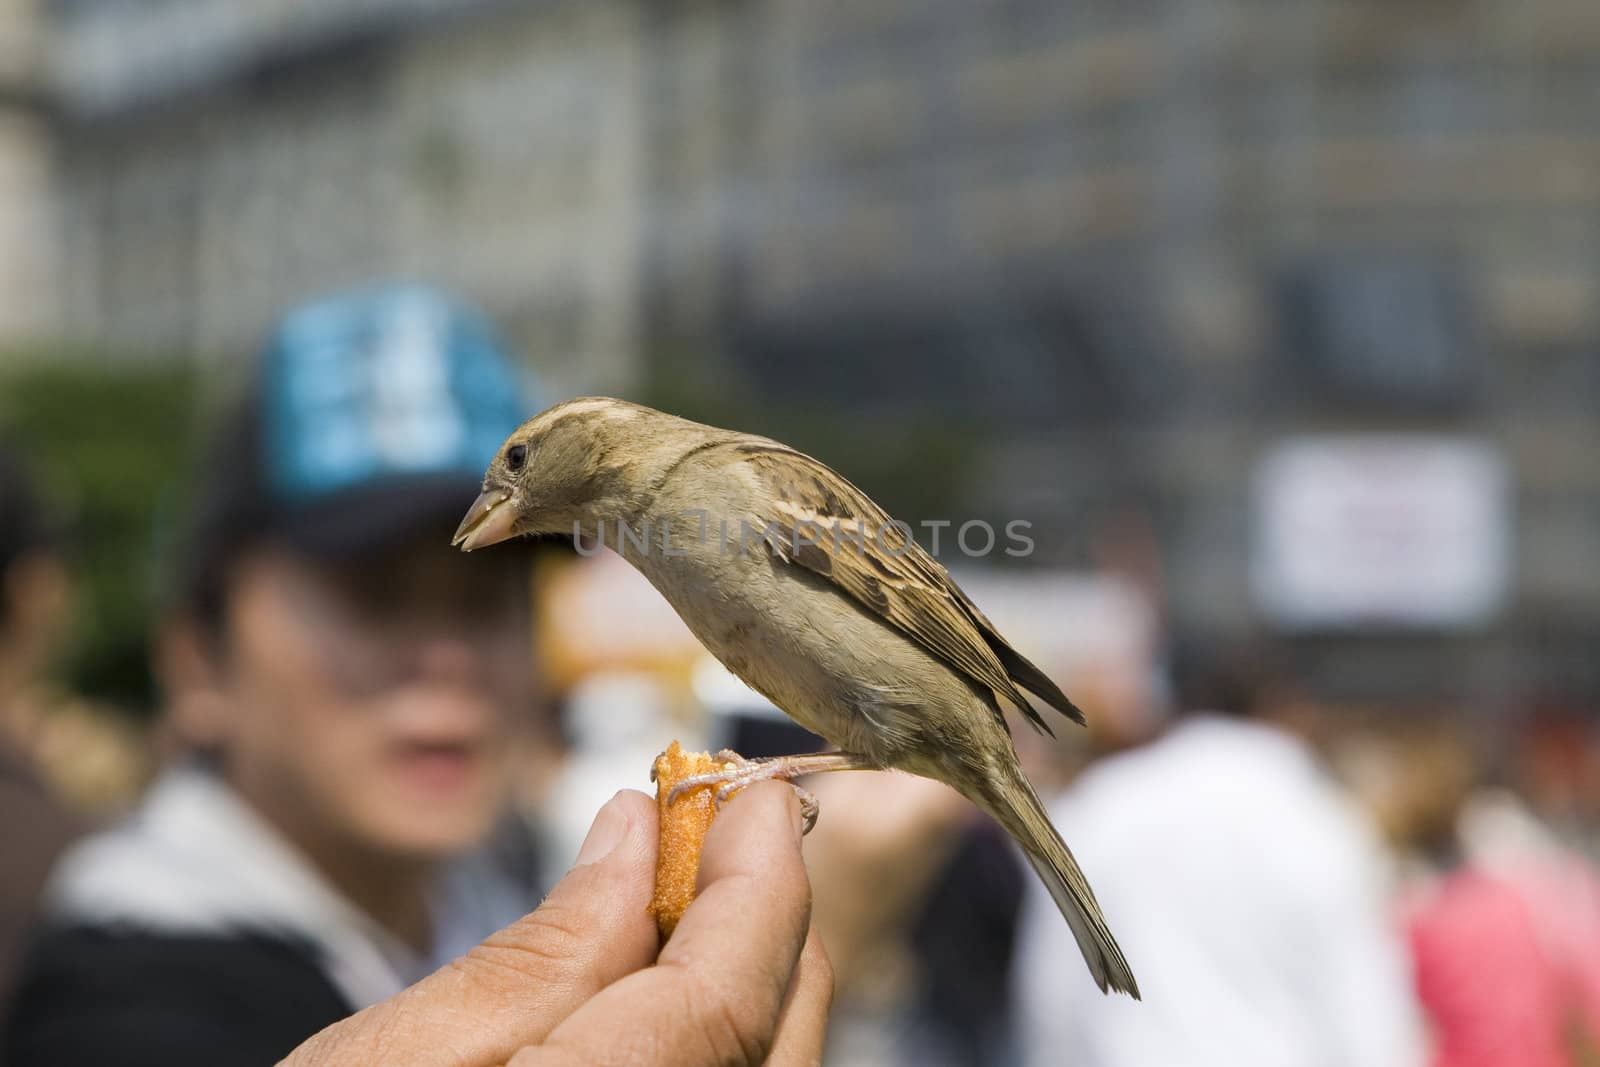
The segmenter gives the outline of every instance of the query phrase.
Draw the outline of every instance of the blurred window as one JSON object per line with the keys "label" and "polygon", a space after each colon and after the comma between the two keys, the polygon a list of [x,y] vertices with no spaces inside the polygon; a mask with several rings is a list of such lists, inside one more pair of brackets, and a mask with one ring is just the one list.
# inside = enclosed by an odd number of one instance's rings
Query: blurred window
{"label": "blurred window", "polygon": [[1350,258],[1287,270],[1280,282],[1283,366],[1297,381],[1331,394],[1335,399],[1408,408],[1454,407],[1472,397],[1476,356],[1470,301],[1456,271],[1440,263],[1407,259]]}
{"label": "blurred window", "polygon": [[754,313],[737,322],[732,336],[740,368],[766,392],[861,410],[924,411],[1044,423],[1096,421],[1138,414],[1168,394],[1174,372],[1149,333],[1151,315],[1138,304],[1137,281],[1118,279],[1051,288],[974,282],[950,293],[934,287],[893,295],[870,291],[819,298],[771,312]]}

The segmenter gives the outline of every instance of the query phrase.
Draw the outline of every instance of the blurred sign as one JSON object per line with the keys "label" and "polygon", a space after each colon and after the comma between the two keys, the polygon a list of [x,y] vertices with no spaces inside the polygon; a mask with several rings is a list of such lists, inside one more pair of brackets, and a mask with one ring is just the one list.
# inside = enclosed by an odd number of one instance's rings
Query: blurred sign
{"label": "blurred sign", "polygon": [[1298,438],[1274,447],[1257,469],[1252,577],[1257,604],[1271,620],[1295,627],[1344,626],[1371,623],[1428,626],[1468,625],[1489,619],[1503,602],[1508,582],[1510,514],[1507,470],[1494,447],[1475,441],[1441,436],[1375,436]]}

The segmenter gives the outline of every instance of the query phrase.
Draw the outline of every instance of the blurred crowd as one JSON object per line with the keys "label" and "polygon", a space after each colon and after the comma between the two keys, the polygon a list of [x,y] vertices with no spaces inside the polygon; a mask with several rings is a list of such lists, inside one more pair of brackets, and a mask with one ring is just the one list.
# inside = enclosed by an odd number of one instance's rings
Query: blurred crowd
{"label": "blurred crowd", "polygon": [[[530,545],[462,556],[447,537],[502,436],[545,402],[480,316],[439,292],[407,286],[366,290],[302,307],[284,317],[236,395],[217,407],[164,545],[149,654],[163,695],[160,717],[144,732],[56,687],[49,666],[73,602],[74,521],[16,439],[0,452],[0,1040],[8,1065],[271,1064],[320,1027],[393,994],[532,907],[571,861],[592,814],[616,788],[645,787],[651,757],[671,740],[760,757],[819,745],[705,656],[665,604],[618,557]],[[946,787],[900,774],[851,772],[811,782],[823,815],[806,845],[818,924],[838,975],[829,1063],[918,1065],[1575,1067],[1600,1061],[1600,879],[1595,866],[1596,737],[1583,709],[1547,710],[1485,728],[1463,707],[1334,706],[1298,679],[1292,649],[1268,638],[1218,645],[1165,628],[1160,560],[1136,517],[1123,517],[1090,571],[958,572],[965,589],[1089,711],[1090,730],[1055,742],[1016,730],[1023,759],[1089,876],[1145,991],[1143,1002],[1101,996],[1086,976],[1069,931],[1001,833]]]}

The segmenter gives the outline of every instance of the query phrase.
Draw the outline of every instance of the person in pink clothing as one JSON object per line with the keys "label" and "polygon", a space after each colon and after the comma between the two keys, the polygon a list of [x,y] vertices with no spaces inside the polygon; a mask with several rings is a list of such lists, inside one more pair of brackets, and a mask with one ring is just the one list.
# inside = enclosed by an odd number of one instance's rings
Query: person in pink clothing
{"label": "person in pink clothing", "polygon": [[1426,1014],[1433,1042],[1433,1067],[1569,1067],[1574,1063],[1565,1046],[1564,1033],[1571,1007],[1566,985],[1544,951],[1525,901],[1511,883],[1464,866],[1446,875],[1424,893],[1408,925],[1417,992]]}
{"label": "person in pink clothing", "polygon": [[1583,859],[1560,844],[1511,794],[1473,793],[1472,763],[1458,739],[1442,732],[1413,743],[1407,763],[1428,788],[1417,791],[1429,801],[1412,809],[1411,846],[1432,869],[1413,889],[1405,905],[1416,991],[1430,1027],[1433,1067],[1583,1067],[1600,1061],[1600,879]]}

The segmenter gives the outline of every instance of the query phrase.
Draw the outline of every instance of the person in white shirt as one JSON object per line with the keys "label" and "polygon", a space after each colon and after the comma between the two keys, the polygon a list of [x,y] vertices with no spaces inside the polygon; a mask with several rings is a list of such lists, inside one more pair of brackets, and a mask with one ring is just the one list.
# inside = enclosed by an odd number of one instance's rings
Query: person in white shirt
{"label": "person in white shirt", "polygon": [[[1042,893],[1030,892],[1019,929],[1015,1019],[1028,1064],[1096,1067],[1411,1067],[1424,1059],[1421,1030],[1405,957],[1387,910],[1387,872],[1374,832],[1321,769],[1307,743],[1287,730],[1257,718],[1212,712],[1185,715],[1155,741],[1097,761],[1050,805],[1051,815],[1081,862],[1140,982],[1144,1001],[1104,996],[1071,968],[1077,962],[1071,934]],[[1259,691],[1234,687],[1232,706],[1248,712]],[[1218,685],[1186,686],[1180,678],[1180,691],[1218,694]]]}

